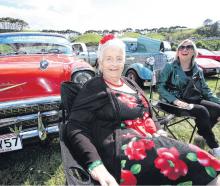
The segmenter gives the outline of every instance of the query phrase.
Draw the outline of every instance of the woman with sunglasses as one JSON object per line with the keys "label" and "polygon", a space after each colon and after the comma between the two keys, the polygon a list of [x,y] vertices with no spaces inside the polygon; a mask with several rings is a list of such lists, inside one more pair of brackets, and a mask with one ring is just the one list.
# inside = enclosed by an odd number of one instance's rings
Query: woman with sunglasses
{"label": "woman with sunglasses", "polygon": [[[198,130],[198,134],[204,138],[207,144],[211,148],[210,152],[216,157],[220,157],[220,148],[212,129],[217,122],[220,121],[220,99],[214,95],[210,89],[205,81],[203,72],[198,66],[195,61],[198,52],[196,47],[192,40],[186,39],[180,43],[177,49],[175,61],[166,64],[160,75],[158,86],[158,91],[160,95],[161,100],[172,104],[176,106],[174,112],[180,112],[190,116],[194,117]],[[164,110],[169,109],[167,105],[167,108],[164,103]],[[188,97],[185,96],[188,94]]]}

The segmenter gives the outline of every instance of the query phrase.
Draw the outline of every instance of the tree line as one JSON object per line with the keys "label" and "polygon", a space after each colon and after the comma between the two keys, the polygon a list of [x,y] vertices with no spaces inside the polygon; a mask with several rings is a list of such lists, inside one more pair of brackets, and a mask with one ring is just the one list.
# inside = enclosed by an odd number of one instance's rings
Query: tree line
{"label": "tree line", "polygon": [[[175,32],[179,30],[183,30],[188,28],[184,26],[172,26],[170,27],[164,27],[148,29],[147,28],[143,29],[136,29],[128,28],[121,30],[88,30],[83,33],[84,34],[91,33],[96,33],[100,35],[103,35],[109,33],[117,33],[132,32],[141,34],[152,33],[170,33]],[[14,18],[8,17],[4,17],[0,18],[0,32],[18,31],[22,31],[30,26],[29,25],[25,20]],[[215,36],[219,37],[220,35],[220,20],[215,22],[214,21],[210,19],[205,19],[202,26],[196,29],[196,34],[197,34],[204,37],[211,37]],[[74,30],[68,29],[66,30],[40,30],[43,32],[47,32],[58,33],[68,35],[83,35],[79,32]]]}
{"label": "tree line", "polygon": [[[30,26],[29,25],[25,20],[15,18],[7,17],[3,17],[1,18],[0,19],[0,30],[1,32],[16,31],[22,31]],[[134,32],[138,33],[145,32],[159,32],[166,31],[171,32],[169,31],[174,30],[180,28],[185,28],[187,27],[176,26],[175,27],[165,28],[161,27],[163,28],[141,29],[137,29],[127,28],[123,30],[88,30],[83,33],[83,34],[92,33],[103,34],[107,33],[126,32]],[[64,30],[56,30],[48,29],[50,30],[43,29],[42,32],[47,32],[65,34],[72,34],[81,35],[82,33],[70,29]]]}
{"label": "tree line", "polygon": [[0,32],[16,31],[22,31],[26,28],[28,27],[28,23],[23,20],[19,19],[17,19],[9,17],[4,17],[0,18]]}

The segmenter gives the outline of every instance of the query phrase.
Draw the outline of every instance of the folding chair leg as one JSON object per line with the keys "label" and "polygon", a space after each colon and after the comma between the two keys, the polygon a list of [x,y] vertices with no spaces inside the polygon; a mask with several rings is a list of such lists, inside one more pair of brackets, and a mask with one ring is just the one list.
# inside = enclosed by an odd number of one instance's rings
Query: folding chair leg
{"label": "folding chair leg", "polygon": [[177,138],[174,134],[169,128],[167,125],[164,125],[164,130],[166,130],[171,134],[173,138],[177,140]]}
{"label": "folding chair leg", "polygon": [[190,138],[189,143],[191,143],[194,135],[196,131],[197,126],[196,125],[195,123],[195,127],[194,125],[193,130]]}
{"label": "folding chair leg", "polygon": [[169,127],[174,125],[178,123],[180,123],[184,121],[186,121],[193,129],[193,130],[190,137],[189,142],[190,144],[192,142],[194,134],[195,134],[197,128],[196,124],[194,125],[188,120],[191,118],[187,117],[185,118],[184,118],[175,122],[172,123],[168,125],[164,125],[164,129],[168,130],[171,135],[176,139],[178,138],[174,135],[174,134],[169,128]]}

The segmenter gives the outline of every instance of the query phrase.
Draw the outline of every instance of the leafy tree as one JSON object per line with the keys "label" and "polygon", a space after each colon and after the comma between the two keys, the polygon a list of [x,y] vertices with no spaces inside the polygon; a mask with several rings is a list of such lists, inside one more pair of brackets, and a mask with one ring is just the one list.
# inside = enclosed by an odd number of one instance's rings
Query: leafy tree
{"label": "leafy tree", "polygon": [[28,23],[23,20],[19,19],[17,19],[9,17],[4,17],[0,18],[0,30],[5,31],[3,30],[8,31],[22,31],[24,28],[28,27]]}
{"label": "leafy tree", "polygon": [[133,29],[131,28],[127,28],[123,31],[128,32],[133,32]]}
{"label": "leafy tree", "polygon": [[201,41],[198,41],[196,42],[196,46],[199,48],[207,48],[207,47],[204,42],[200,40]]}
{"label": "leafy tree", "polygon": [[109,33],[110,31],[106,29],[107,30],[103,30],[103,33],[104,35]]}
{"label": "leafy tree", "polygon": [[203,23],[204,26],[208,26],[212,24],[214,22],[210,19],[206,19]]}
{"label": "leafy tree", "polygon": [[210,26],[210,31],[213,36],[220,36],[220,32],[217,30],[219,30],[219,26],[218,22],[216,22]]}

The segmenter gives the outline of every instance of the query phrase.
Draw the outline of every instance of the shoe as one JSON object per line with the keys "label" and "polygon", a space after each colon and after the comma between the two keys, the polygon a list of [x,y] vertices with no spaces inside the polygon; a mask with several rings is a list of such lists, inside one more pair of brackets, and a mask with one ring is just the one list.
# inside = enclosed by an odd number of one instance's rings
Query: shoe
{"label": "shoe", "polygon": [[218,148],[214,148],[210,150],[210,153],[217,158],[220,158],[220,147],[216,147]]}
{"label": "shoe", "polygon": [[197,134],[196,134],[193,141],[193,144],[203,149],[205,148],[205,143],[206,145],[205,140],[202,136],[201,136]]}

